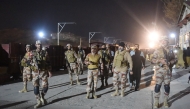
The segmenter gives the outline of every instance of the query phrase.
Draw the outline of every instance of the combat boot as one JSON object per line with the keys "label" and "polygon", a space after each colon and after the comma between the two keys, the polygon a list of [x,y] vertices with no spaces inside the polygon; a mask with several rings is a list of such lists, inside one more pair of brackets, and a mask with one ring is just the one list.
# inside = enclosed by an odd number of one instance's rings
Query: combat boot
{"label": "combat boot", "polygon": [[90,93],[91,92],[87,92],[86,98],[89,99]]}
{"label": "combat boot", "polygon": [[124,97],[124,89],[121,89],[121,97]]}
{"label": "combat boot", "polygon": [[77,80],[77,84],[80,85],[80,82],[78,78]]}
{"label": "combat boot", "polygon": [[96,97],[95,92],[94,90],[93,95],[94,99],[97,99],[97,95]]}
{"label": "combat boot", "polygon": [[108,82],[106,81],[109,79],[105,79],[105,85],[108,86]]}
{"label": "combat boot", "polygon": [[27,91],[27,86],[25,84],[23,89],[18,92],[20,93],[26,93]]}
{"label": "combat boot", "polygon": [[40,99],[37,99],[37,103],[34,107],[35,109],[41,107],[42,105]]}
{"label": "combat boot", "polygon": [[119,92],[117,88],[114,93],[110,95],[113,96],[119,96]]}
{"label": "combat boot", "polygon": [[47,103],[46,99],[44,97],[45,94],[41,93],[41,100],[40,98],[42,105],[46,105]]}
{"label": "combat boot", "polygon": [[165,108],[169,108],[168,102],[168,98],[166,97],[164,97],[164,106]]}
{"label": "combat boot", "polygon": [[154,108],[159,108],[159,98],[155,98],[154,101]]}
{"label": "combat boot", "polygon": [[70,85],[73,85],[73,81],[71,79],[70,81]]}

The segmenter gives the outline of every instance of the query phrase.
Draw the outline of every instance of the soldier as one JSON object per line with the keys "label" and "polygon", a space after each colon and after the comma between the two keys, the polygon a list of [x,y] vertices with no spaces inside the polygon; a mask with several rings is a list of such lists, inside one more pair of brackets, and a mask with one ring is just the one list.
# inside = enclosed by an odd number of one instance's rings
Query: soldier
{"label": "soldier", "polygon": [[126,83],[127,79],[126,81],[127,77],[126,79],[127,73],[127,68],[128,70],[127,65],[129,62],[130,66],[130,74],[133,74],[132,70],[133,66],[132,58],[131,57],[129,53],[129,52],[126,51],[124,47],[125,47],[125,44],[122,42],[120,42],[119,45],[119,47],[115,54],[114,60],[113,63],[113,73],[114,71],[113,80],[113,85],[115,89],[115,91],[112,95],[111,93],[111,96],[118,96],[119,94],[118,89],[119,91],[119,79],[121,79],[121,97],[124,97],[124,91],[126,88]]}
{"label": "soldier", "polygon": [[[37,49],[32,51],[32,59],[31,66],[33,78],[34,93],[36,97],[37,101],[37,103],[34,107],[34,108],[38,108],[42,105],[48,104],[47,103],[47,102],[45,98],[44,97],[48,90],[48,76],[50,77],[52,76],[51,71],[50,73],[51,68],[48,61],[48,55],[47,51],[43,50],[42,49],[41,43],[38,39],[38,41],[36,41],[36,45]],[[42,80],[42,91],[40,94],[39,88],[40,84],[39,81]]]}
{"label": "soldier", "polygon": [[82,76],[83,72],[83,67],[85,56],[85,52],[82,48],[80,44],[78,47],[79,51],[78,52],[78,57],[77,62],[79,66],[78,67],[78,73],[79,71]]}
{"label": "soldier", "polygon": [[176,47],[176,50],[173,51],[176,51],[177,59],[178,60],[175,67],[178,68],[181,66],[183,69],[185,66],[185,64],[183,63],[185,63],[183,59],[183,50],[180,49],[180,47]]}
{"label": "soldier", "polygon": [[163,81],[164,83],[164,87],[165,91],[164,96],[164,107],[167,108],[169,107],[168,102],[168,98],[170,91],[170,84],[172,73],[172,66],[173,66],[175,62],[174,58],[175,59],[174,53],[171,51],[169,49],[168,42],[169,44],[167,36],[162,36],[160,40],[161,45],[160,46],[157,50],[154,51],[152,59],[151,58],[152,63],[154,63],[156,64],[155,68],[156,72],[156,80],[154,100],[154,108],[158,108],[159,106],[160,89]]}
{"label": "soldier", "polygon": [[32,76],[30,75],[32,74],[30,66],[31,58],[31,52],[30,45],[27,44],[26,47],[26,52],[24,57],[21,61],[21,66],[23,66],[23,80],[24,88],[23,89],[19,91],[19,93],[23,93],[27,92],[27,81],[31,81],[32,77],[31,79]]}
{"label": "soldier", "polygon": [[91,83],[93,80],[94,85],[94,89],[92,89],[93,91],[93,96],[96,100],[97,96],[95,94],[97,86],[98,78],[99,69],[98,65],[100,62],[101,66],[101,71],[103,71],[103,64],[101,58],[102,57],[98,54],[97,53],[97,47],[96,45],[92,45],[91,48],[91,53],[90,53],[86,56],[85,63],[87,66],[88,64],[88,70],[87,83],[87,87],[86,92],[87,90],[87,94],[86,98],[89,99],[90,91],[91,87]]}
{"label": "soldier", "polygon": [[67,64],[68,73],[69,71],[70,81],[70,85],[74,85],[73,84],[72,74],[75,73],[78,86],[79,84],[80,86],[79,77],[77,66],[77,55],[75,51],[71,49],[72,47],[72,45],[71,44],[67,44],[67,49],[68,49],[65,53],[65,58],[67,62],[68,66]]}
{"label": "soldier", "polygon": [[98,54],[101,56],[104,67],[103,73],[102,71],[100,75],[101,75],[101,82],[102,84],[100,88],[103,88],[104,86],[104,79],[105,81],[105,85],[108,86],[108,81],[107,83],[109,71],[110,59],[110,55],[111,55],[108,51],[108,49],[107,51],[105,45],[102,45],[101,51],[100,49],[98,52]]}
{"label": "soldier", "polygon": [[110,45],[111,44],[106,44],[106,50],[109,55],[110,60],[109,65],[108,74],[110,70],[111,72],[111,76],[113,76],[112,68],[114,56],[114,51],[111,50]]}

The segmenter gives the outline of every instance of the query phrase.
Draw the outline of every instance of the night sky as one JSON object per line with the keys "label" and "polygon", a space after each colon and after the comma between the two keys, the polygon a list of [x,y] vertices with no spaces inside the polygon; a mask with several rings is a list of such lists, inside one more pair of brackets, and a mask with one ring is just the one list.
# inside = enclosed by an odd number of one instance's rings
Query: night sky
{"label": "night sky", "polygon": [[88,32],[95,31],[102,32],[101,37],[117,37],[127,41],[133,42],[145,46],[147,42],[146,38],[148,33],[154,27],[150,24],[157,21],[158,25],[162,25],[163,11],[162,3],[158,0],[0,0],[0,30],[4,29],[13,28],[27,29],[37,31],[43,30],[43,31],[51,33],[53,32],[57,32],[57,22],[76,22],[76,25],[66,25],[62,32],[71,32],[77,35],[84,37],[88,37]]}

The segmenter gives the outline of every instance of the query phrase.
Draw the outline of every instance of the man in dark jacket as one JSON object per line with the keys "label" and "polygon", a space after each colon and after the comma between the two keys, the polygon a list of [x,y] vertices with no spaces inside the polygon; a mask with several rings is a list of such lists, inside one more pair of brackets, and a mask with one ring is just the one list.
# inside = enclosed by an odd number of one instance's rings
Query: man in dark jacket
{"label": "man in dark jacket", "polygon": [[134,85],[134,81],[136,81],[135,90],[136,91],[140,90],[139,89],[140,82],[141,78],[141,70],[145,68],[145,60],[143,52],[139,50],[139,45],[137,44],[135,44],[134,50],[130,52],[132,58],[133,64],[133,75],[129,75],[130,81],[132,84],[133,85]]}

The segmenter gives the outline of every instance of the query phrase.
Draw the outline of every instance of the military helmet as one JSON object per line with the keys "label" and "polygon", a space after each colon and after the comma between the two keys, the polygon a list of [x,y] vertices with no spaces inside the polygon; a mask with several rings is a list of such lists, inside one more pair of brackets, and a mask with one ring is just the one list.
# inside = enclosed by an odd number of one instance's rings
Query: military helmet
{"label": "military helmet", "polygon": [[92,45],[91,48],[91,49],[95,49],[93,48],[97,49],[97,46],[96,45]]}
{"label": "military helmet", "polygon": [[41,42],[42,41],[38,40],[37,39],[36,44],[41,44]]}
{"label": "military helmet", "polygon": [[167,36],[161,36],[159,40],[162,41],[163,40],[167,40],[168,41],[169,40]]}
{"label": "military helmet", "polygon": [[78,48],[82,46],[80,45],[78,45]]}
{"label": "military helmet", "polygon": [[67,44],[66,47],[70,46],[71,47],[73,46],[71,44]]}
{"label": "military helmet", "polygon": [[26,48],[30,48],[30,45],[28,44],[27,43]]}
{"label": "military helmet", "polygon": [[106,44],[107,49],[109,46],[110,48],[110,44]]}

